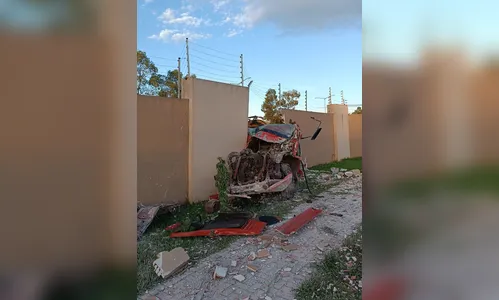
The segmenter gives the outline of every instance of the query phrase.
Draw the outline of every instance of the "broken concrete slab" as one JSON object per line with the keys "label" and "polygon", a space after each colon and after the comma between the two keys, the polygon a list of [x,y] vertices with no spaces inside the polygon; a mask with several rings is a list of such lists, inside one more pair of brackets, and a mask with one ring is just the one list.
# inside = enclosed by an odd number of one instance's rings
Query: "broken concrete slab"
{"label": "broken concrete slab", "polygon": [[251,272],[256,272],[258,269],[259,268],[254,265],[250,264],[247,265],[248,270],[253,271]]}
{"label": "broken concrete slab", "polygon": [[153,266],[156,274],[163,278],[167,278],[173,275],[187,265],[190,258],[187,253],[183,248],[178,247],[170,251],[166,251],[160,252],[157,256],[158,258],[153,262]]}
{"label": "broken concrete slab", "polygon": [[289,245],[282,246],[281,249],[285,251],[293,251],[298,249],[299,248],[298,245],[292,244],[287,244]]}
{"label": "broken concrete slab", "polygon": [[213,279],[216,279],[225,278],[227,274],[228,270],[227,268],[219,266],[216,266],[213,276]]}
{"label": "broken concrete slab", "polygon": [[257,254],[257,258],[265,258],[270,256],[270,251],[267,249],[262,249],[258,250]]}

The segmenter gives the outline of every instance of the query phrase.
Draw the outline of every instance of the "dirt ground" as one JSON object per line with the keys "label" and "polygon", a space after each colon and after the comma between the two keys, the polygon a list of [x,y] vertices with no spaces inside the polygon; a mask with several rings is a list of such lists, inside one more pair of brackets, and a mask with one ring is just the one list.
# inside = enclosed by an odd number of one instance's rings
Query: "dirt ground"
{"label": "dirt ground", "polygon": [[[312,274],[312,264],[321,261],[326,253],[340,246],[345,237],[350,234],[362,222],[362,176],[343,179],[340,184],[324,192],[311,203],[303,203],[294,208],[288,219],[310,207],[319,208],[325,210],[322,214],[295,234],[287,238],[290,243],[299,246],[296,250],[287,252],[274,245],[268,247],[270,253],[269,257],[248,262],[248,255],[264,247],[256,242],[256,237],[244,237],[236,241],[224,250],[205,258],[194,266],[175,276],[165,281],[149,291],[139,299],[179,300],[240,299],[293,300],[296,288]],[[214,280],[213,273],[216,266],[228,267],[228,273],[225,278]],[[247,268],[249,263],[258,269],[254,273]],[[244,276],[244,280],[239,281],[234,278],[237,274]],[[266,234],[272,231],[272,227],[266,230]],[[233,261],[237,262],[237,266],[232,266]],[[341,217],[330,213],[340,213]]]}

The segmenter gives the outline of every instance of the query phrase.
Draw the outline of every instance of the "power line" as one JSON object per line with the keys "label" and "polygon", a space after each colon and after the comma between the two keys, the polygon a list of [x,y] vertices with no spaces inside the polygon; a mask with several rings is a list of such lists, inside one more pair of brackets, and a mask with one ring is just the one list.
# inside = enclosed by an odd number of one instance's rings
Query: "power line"
{"label": "power line", "polygon": [[[239,62],[240,61],[228,60],[224,58],[209,54],[205,54],[205,53],[190,49],[190,56],[199,58],[200,59],[209,61],[213,63],[225,65],[229,67],[233,67],[235,68],[239,67]],[[192,54],[192,52],[196,53],[197,52],[198,54],[201,53],[211,58],[216,58],[220,59],[224,61],[229,61],[233,62],[238,63],[237,65],[230,65],[216,61],[211,60],[204,58],[206,57],[201,57],[197,55]]]}
{"label": "power line", "polygon": [[216,52],[224,54],[230,56],[238,57],[240,55],[236,54],[230,53],[219,50],[206,46],[203,45],[196,42],[192,42],[191,40],[191,44],[194,44],[200,47]]}
{"label": "power line", "polygon": [[[197,66],[193,68],[202,72],[202,73],[206,73],[211,75],[223,78],[228,78],[232,80],[234,80],[235,76],[228,76],[215,73],[199,68]],[[198,76],[198,73],[200,72],[191,72],[197,75],[195,76]]]}
{"label": "power line", "polygon": [[[226,69],[218,69],[218,71],[226,72],[230,72],[234,71],[238,67],[226,65],[225,64],[209,61],[211,60],[204,59],[195,55],[191,54],[191,56],[202,60],[205,61],[212,62],[213,64],[225,66],[233,69],[230,71]],[[196,64],[207,67],[208,68],[213,68],[212,66],[208,66],[197,61],[195,61],[195,65]],[[191,65],[193,63],[192,59],[191,61]]]}
{"label": "power line", "polygon": [[[204,66],[204,67],[216,69],[216,70],[224,72],[235,72],[235,68],[232,70],[225,69],[215,68],[211,66],[206,65],[202,63],[195,61],[194,60],[194,64]],[[198,58],[196,56],[192,55],[191,56]],[[193,63],[192,61],[191,59],[191,63]],[[216,64],[219,65],[221,64]]]}
{"label": "power line", "polygon": [[190,53],[192,56],[192,50],[194,50],[194,52],[199,54],[203,54],[209,57],[217,58],[221,60],[226,61],[237,63],[239,63],[239,61],[231,59],[229,59],[225,57],[223,57],[208,53],[195,49],[190,49]]}

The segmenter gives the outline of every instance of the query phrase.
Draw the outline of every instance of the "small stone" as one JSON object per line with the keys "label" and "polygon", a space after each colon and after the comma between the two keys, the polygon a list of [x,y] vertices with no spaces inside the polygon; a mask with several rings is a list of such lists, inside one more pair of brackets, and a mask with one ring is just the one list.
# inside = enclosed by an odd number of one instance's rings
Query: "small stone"
{"label": "small stone", "polygon": [[224,278],[226,277],[228,269],[224,267],[217,266],[215,269],[213,276],[213,279]]}
{"label": "small stone", "polygon": [[298,249],[298,246],[293,244],[289,244],[289,245],[282,246],[282,249],[285,251],[293,251]]}
{"label": "small stone", "polygon": [[258,258],[262,258],[269,257],[270,255],[270,253],[268,249],[260,249],[259,251],[258,249],[257,256]]}
{"label": "small stone", "polygon": [[248,260],[252,261],[256,259],[257,256],[255,252],[251,252],[248,257]]}
{"label": "small stone", "polygon": [[288,272],[292,271],[291,270],[291,268],[284,268],[283,271]]}
{"label": "small stone", "polygon": [[357,177],[361,175],[361,171],[359,169],[355,169],[353,170],[352,171],[353,175]]}
{"label": "small stone", "polygon": [[244,281],[245,279],[246,278],[242,275],[237,275],[233,277],[235,279],[240,282]]}
{"label": "small stone", "polygon": [[333,167],[332,169],[331,167],[331,172],[333,175],[337,175],[339,173],[340,169],[338,168]]}
{"label": "small stone", "polygon": [[247,267],[250,271],[255,272],[259,269],[254,265],[250,264],[249,265],[248,263]]}
{"label": "small stone", "polygon": [[272,300],[272,298],[268,296],[267,296],[263,299],[268,300]]}
{"label": "small stone", "polygon": [[231,261],[231,265],[232,267],[236,267],[237,265],[237,261]]}
{"label": "small stone", "polygon": [[342,168],[341,167],[340,172],[345,172],[348,170],[343,168]]}
{"label": "small stone", "polygon": [[355,174],[354,173],[350,171],[346,171],[348,172],[345,172],[345,176],[347,177],[351,177]]}

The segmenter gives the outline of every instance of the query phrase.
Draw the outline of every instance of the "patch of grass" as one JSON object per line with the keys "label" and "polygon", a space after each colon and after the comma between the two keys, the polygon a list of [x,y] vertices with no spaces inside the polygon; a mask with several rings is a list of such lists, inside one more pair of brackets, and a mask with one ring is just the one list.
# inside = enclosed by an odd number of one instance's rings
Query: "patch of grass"
{"label": "patch of grass", "polygon": [[325,164],[320,164],[309,168],[312,170],[326,171],[330,172],[330,169],[333,167],[350,170],[357,169],[362,170],[362,157],[358,157],[354,158],[348,158],[338,161]]}
{"label": "patch of grass", "polygon": [[359,228],[356,232],[350,235],[344,242],[341,248],[327,254],[323,261],[316,265],[315,271],[309,279],[302,283],[296,291],[296,298],[299,300],[327,299],[336,300],[353,300],[362,299],[362,287],[361,283],[362,277],[362,228]]}

